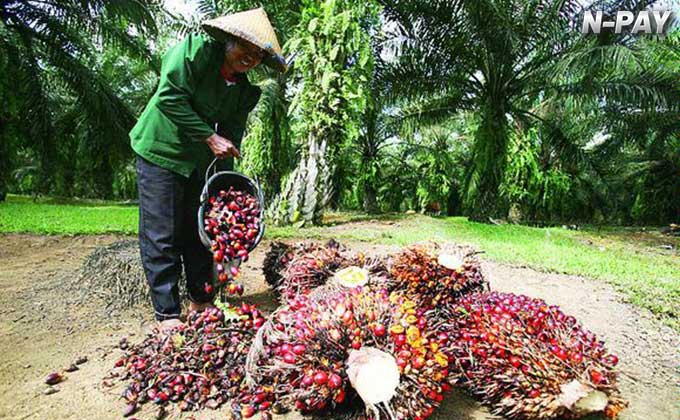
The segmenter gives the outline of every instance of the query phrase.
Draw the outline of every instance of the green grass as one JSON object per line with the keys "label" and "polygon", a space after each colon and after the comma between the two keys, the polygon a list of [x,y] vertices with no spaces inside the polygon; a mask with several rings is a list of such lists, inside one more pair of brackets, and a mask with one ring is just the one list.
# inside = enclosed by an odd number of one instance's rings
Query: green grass
{"label": "green grass", "polygon": [[[325,239],[333,237],[338,239],[397,245],[405,245],[425,240],[450,241],[472,245],[486,252],[486,258],[500,262],[529,266],[536,269],[583,276],[607,281],[624,293],[631,303],[649,310],[680,331],[680,260],[677,250],[680,245],[678,238],[663,237],[654,230],[642,233],[640,229],[611,227],[599,228],[592,227],[581,231],[573,231],[560,228],[537,228],[514,225],[489,225],[470,222],[464,218],[433,218],[417,215],[410,216],[398,215],[369,216],[359,213],[330,213],[326,219],[330,225],[298,229],[291,227],[268,227],[266,237],[270,239]],[[23,232],[46,234],[66,234],[137,233],[137,207],[103,202],[69,202],[65,204],[54,204],[50,201],[33,202],[23,197],[10,196],[7,202],[0,204],[0,233]],[[675,250],[669,252],[658,247],[664,244],[674,245]],[[388,226],[384,222],[395,223]]]}
{"label": "green grass", "polygon": [[98,234],[113,233],[136,234],[138,225],[138,210],[137,206],[132,206],[100,201],[79,201],[71,200],[39,199],[36,203],[28,197],[10,195],[5,202],[0,203],[0,233],[28,233],[69,235],[82,234]]}

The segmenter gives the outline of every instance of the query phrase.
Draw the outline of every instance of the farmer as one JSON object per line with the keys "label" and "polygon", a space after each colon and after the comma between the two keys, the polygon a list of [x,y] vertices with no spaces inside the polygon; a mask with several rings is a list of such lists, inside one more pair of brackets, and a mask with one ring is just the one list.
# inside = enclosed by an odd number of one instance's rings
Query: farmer
{"label": "farmer", "polygon": [[189,310],[202,310],[213,304],[214,295],[206,293],[204,285],[212,276],[212,257],[199,240],[197,217],[199,198],[204,182],[204,171],[213,157],[227,160],[225,169],[233,169],[233,157],[240,157],[238,148],[244,132],[247,117],[260,98],[260,89],[249,82],[246,73],[262,62],[278,71],[285,71],[286,66],[277,38],[264,10],[260,8],[229,15],[206,21],[201,26],[208,34],[190,35],[167,52],[163,58],[158,88],[130,133],[131,145],[137,155],[136,169],[140,211],[139,236],[141,256],[155,313],[161,331],[166,332],[182,324],[179,318],[181,311],[178,284],[183,266],[187,281],[187,293],[190,301]]}

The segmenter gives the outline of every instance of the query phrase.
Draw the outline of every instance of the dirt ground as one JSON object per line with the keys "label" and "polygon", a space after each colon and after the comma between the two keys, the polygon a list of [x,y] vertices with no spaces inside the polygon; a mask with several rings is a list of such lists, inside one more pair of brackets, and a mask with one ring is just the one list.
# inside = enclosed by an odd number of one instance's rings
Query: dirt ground
{"label": "dirt ground", "polygon": [[[77,305],[79,294],[63,286],[73,279],[84,258],[96,248],[122,238],[114,236],[61,237],[23,235],[0,235],[0,398],[0,418],[17,419],[99,419],[120,418],[124,405],[119,396],[120,388],[102,388],[101,381],[121,351],[116,348],[120,337],[128,337],[130,341],[139,341],[153,324],[146,307],[115,314],[105,314],[100,301]],[[624,303],[622,297],[602,282],[577,277],[546,273],[484,261],[484,269],[493,289],[527,294],[561,306],[566,312],[574,315],[606,342],[609,349],[620,356],[620,387],[623,395],[630,400],[630,407],[619,417],[624,420],[680,420],[680,335],[661,324],[648,313]],[[275,307],[260,272],[264,250],[269,246],[263,242],[244,269],[247,300],[257,302],[265,309]],[[453,391],[433,418],[437,419],[489,419],[494,417],[471,398]],[[81,355],[89,358],[78,371],[66,374],[68,379],[58,385],[61,391],[45,396],[43,380],[48,373],[65,368]],[[200,419],[224,418],[223,412],[205,411],[195,416]],[[136,417],[142,419],[154,418],[155,410],[148,404]],[[169,418],[181,417],[171,412]]]}

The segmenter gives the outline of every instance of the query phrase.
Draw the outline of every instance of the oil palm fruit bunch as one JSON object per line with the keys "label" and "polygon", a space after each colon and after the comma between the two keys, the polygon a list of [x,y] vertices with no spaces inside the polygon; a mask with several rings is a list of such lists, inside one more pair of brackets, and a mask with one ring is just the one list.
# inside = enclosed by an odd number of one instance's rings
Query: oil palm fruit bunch
{"label": "oil palm fruit bunch", "polygon": [[281,242],[273,242],[266,254],[263,265],[263,271],[266,281],[278,295],[286,286],[284,285],[286,272],[291,266],[314,261],[316,264],[305,264],[300,271],[307,277],[318,279],[310,282],[313,288],[324,283],[329,274],[332,273],[333,266],[337,265],[337,261],[342,259],[343,246],[332,239],[324,244],[313,242],[302,242],[291,245]]}
{"label": "oil palm fruit bunch", "polygon": [[277,286],[281,283],[282,279],[281,274],[288,264],[303,245],[304,244],[290,245],[280,241],[274,241],[271,244],[265,255],[263,263],[263,274],[268,285],[273,288],[276,293]]}
{"label": "oil palm fruit bunch", "polygon": [[304,414],[331,413],[353,419],[376,419],[386,415],[394,419],[423,419],[429,416],[443,399],[442,393],[448,389],[448,358],[442,351],[438,336],[429,328],[422,309],[418,309],[416,303],[403,296],[369,286],[346,287],[336,283],[330,283],[316,289],[309,294],[297,295],[274,312],[258,333],[247,358],[246,369],[251,396],[274,401],[278,410],[295,409]]}
{"label": "oil palm fruit bunch", "polygon": [[123,395],[127,403],[125,414],[130,415],[142,404],[150,401],[159,405],[174,403],[183,411],[217,407],[240,394],[245,374],[244,369],[247,353],[257,330],[263,325],[264,319],[255,306],[244,303],[239,307],[233,307],[226,304],[200,312],[189,313],[186,324],[167,335],[153,334],[137,345],[128,347],[124,355],[116,361],[110,376],[127,382]]}
{"label": "oil palm fruit bunch", "polygon": [[513,419],[542,419],[577,418],[592,412],[603,412],[607,417],[614,418],[627,404],[619,395],[614,368],[618,362],[617,356],[607,352],[603,343],[591,332],[582,327],[573,316],[566,315],[556,306],[550,306],[542,300],[509,293],[490,292],[470,294],[462,297],[454,304],[431,311],[427,316],[443,337],[448,335],[444,348],[451,363],[450,376],[452,383],[465,389],[489,406],[494,413]]}
{"label": "oil palm fruit bunch", "polygon": [[332,239],[325,244],[321,244],[310,242],[291,245],[280,242],[273,243],[265,256],[263,271],[267,282],[274,290],[280,301],[284,303],[300,294],[307,294],[317,287],[332,281],[347,287],[362,286],[370,283],[377,284],[381,287],[389,287],[390,283],[386,259],[381,257],[369,256],[363,253],[354,253]]}
{"label": "oil palm fruit bunch", "polygon": [[284,303],[300,294],[306,294],[315,288],[326,283],[327,279],[332,275],[336,269],[347,262],[344,249],[338,242],[331,240],[325,244],[306,243],[290,246],[274,244],[267,254],[264,266],[265,277],[277,296],[280,302]]}
{"label": "oil palm fruit bunch", "polygon": [[400,290],[413,298],[421,305],[427,308],[454,303],[460,296],[477,291],[483,291],[488,289],[488,284],[482,274],[480,261],[476,258],[476,252],[470,248],[450,245],[443,248],[435,243],[416,245],[405,249],[393,257],[390,268],[390,273],[393,283],[391,287],[395,290]]}
{"label": "oil palm fruit bunch", "polygon": [[[233,282],[239,273],[238,265],[233,264],[233,260],[247,261],[249,257],[249,252],[254,246],[261,228],[260,220],[261,210],[257,198],[247,192],[236,190],[232,187],[227,190],[220,190],[217,195],[209,197],[209,208],[205,213],[204,228],[211,240],[211,248],[217,274],[217,287],[227,287],[228,292],[233,295],[243,293],[243,286]],[[204,285],[207,294],[213,294],[213,284],[208,283]]]}

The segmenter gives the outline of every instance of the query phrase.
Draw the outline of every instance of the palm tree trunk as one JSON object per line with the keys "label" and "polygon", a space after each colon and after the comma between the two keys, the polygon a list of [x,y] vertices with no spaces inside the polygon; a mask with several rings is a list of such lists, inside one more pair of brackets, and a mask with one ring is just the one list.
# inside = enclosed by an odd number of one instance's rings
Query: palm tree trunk
{"label": "palm tree trunk", "polygon": [[482,120],[475,134],[475,139],[473,149],[473,162],[467,178],[467,199],[468,215],[471,221],[489,222],[489,218],[503,216],[506,206],[499,197],[498,190],[504,174],[508,143],[508,124],[503,107],[492,103],[487,103],[481,111]]}
{"label": "palm tree trunk", "polygon": [[374,187],[371,182],[364,182],[363,189],[363,208],[365,212],[370,213],[377,213],[378,211],[377,195]]}
{"label": "palm tree trunk", "polygon": [[321,222],[324,210],[333,195],[332,175],[334,171],[328,164],[328,142],[324,139],[320,139],[313,135],[309,135],[307,143],[307,149],[301,158],[297,166],[290,175],[282,192],[277,197],[271,207],[275,224],[280,225],[295,223],[312,224],[317,224]]}
{"label": "palm tree trunk", "polygon": [[447,216],[457,216],[461,214],[461,204],[459,187],[455,181],[450,185],[447,200]]}

